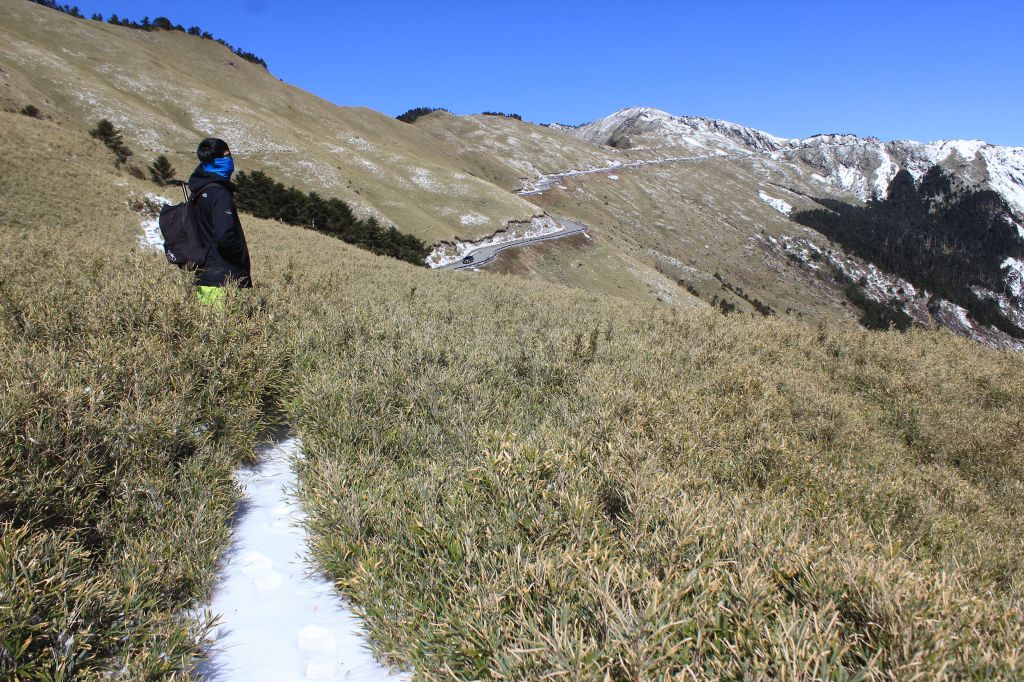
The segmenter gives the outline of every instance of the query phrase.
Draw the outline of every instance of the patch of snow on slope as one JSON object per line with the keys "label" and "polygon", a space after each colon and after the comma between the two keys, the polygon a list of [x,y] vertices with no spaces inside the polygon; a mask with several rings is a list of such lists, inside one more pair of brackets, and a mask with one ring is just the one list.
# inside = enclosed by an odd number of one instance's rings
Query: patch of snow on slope
{"label": "patch of snow on slope", "polygon": [[857,170],[841,164],[836,170],[836,176],[839,182],[840,186],[846,189],[851,189],[856,184],[857,178]]}
{"label": "patch of snow on slope", "polygon": [[196,672],[208,682],[276,682],[296,680],[365,681],[408,679],[408,675],[393,676],[369,654],[361,620],[342,604],[342,599],[330,581],[311,568],[305,558],[307,541],[303,522],[305,515],[294,493],[296,482],[290,459],[300,456],[301,444],[295,438],[266,449],[261,467],[241,471],[239,478],[245,489],[245,498],[209,609],[223,617],[213,632],[213,645],[209,659],[198,664]]}
{"label": "patch of snow on slope", "polygon": [[291,162],[303,171],[306,182],[309,183],[314,179],[323,186],[330,187],[341,183],[340,176],[335,168],[325,163],[312,161],[307,159],[299,159]]}
{"label": "patch of snow on slope", "polygon": [[985,142],[978,140],[940,140],[924,145],[924,154],[934,163],[945,161],[950,155],[955,153],[965,160],[973,159],[980,150],[987,146]]}
{"label": "patch of snow on slope", "polygon": [[152,249],[163,252],[164,241],[158,223],[158,218],[160,207],[172,203],[164,197],[150,193],[146,195],[144,205],[148,207],[150,215],[142,221],[141,226],[143,230],[143,234],[139,238],[139,247],[145,249]]}
{"label": "patch of snow on slope", "polygon": [[1001,264],[1001,269],[1009,270],[1005,276],[1009,293],[1019,302],[1024,303],[1024,262],[1018,259],[1012,258],[1008,258]]}
{"label": "patch of snow on slope", "polygon": [[[358,135],[352,134],[345,132],[338,132],[337,139],[341,140],[358,150],[367,152],[371,151],[375,151],[380,148],[375,144],[366,140]],[[332,152],[343,154],[351,153],[351,149],[347,147],[330,146]]]}
{"label": "patch of snow on slope", "polygon": [[874,174],[874,181],[872,185],[874,193],[879,197],[884,197],[887,193],[888,186],[897,173],[899,168],[894,162],[884,146],[879,145],[877,149],[879,160],[879,165]]}
{"label": "patch of snow on slope", "polygon": [[360,156],[353,156],[350,157],[353,162],[367,169],[376,177],[381,178],[386,177],[383,168],[367,158]]}
{"label": "patch of snow on slope", "polygon": [[424,168],[415,168],[411,179],[413,183],[422,188],[434,192],[439,192],[443,189],[437,181],[431,176],[430,171]]}
{"label": "patch of snow on slope", "polygon": [[770,196],[763,191],[759,191],[758,194],[761,200],[780,212],[788,216],[792,212],[793,208],[791,205],[784,201]]}
{"label": "patch of snow on slope", "polygon": [[233,152],[237,154],[277,154],[298,152],[298,149],[291,145],[283,143],[275,134],[247,120],[252,113],[238,107],[231,108],[239,113],[237,117],[224,113],[206,111],[194,106],[188,106],[193,128],[207,135],[221,138],[229,141]]}
{"label": "patch of snow on slope", "polygon": [[988,171],[988,183],[992,189],[1004,197],[1019,217],[1024,215],[1024,147],[1000,147],[988,146],[981,150],[981,156],[985,159]]}

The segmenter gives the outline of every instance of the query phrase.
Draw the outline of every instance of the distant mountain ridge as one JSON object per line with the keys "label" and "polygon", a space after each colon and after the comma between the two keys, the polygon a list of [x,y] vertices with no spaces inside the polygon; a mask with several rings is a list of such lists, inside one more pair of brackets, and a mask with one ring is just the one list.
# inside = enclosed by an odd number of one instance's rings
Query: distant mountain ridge
{"label": "distant mountain ridge", "polygon": [[567,133],[593,143],[625,149],[716,155],[760,154],[777,163],[798,162],[817,170],[822,184],[850,193],[863,201],[875,196],[884,198],[887,187],[900,169],[905,168],[918,180],[934,165],[941,165],[966,188],[993,190],[1000,194],[1020,217],[1024,214],[1024,148],[992,145],[978,140],[943,140],[927,143],[905,140],[884,142],[876,138],[844,134],[820,134],[801,139],[782,138],[760,130],[721,120],[688,116],[676,116],[653,108],[627,108],[594,122],[575,128],[562,128]]}

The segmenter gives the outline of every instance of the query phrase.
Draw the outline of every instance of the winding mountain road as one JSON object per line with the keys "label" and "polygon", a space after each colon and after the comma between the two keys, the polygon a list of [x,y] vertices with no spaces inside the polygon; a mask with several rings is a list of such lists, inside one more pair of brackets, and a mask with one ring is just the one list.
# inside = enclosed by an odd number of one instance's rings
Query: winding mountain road
{"label": "winding mountain road", "polygon": [[[608,173],[646,166],[678,162],[714,159],[730,159],[748,155],[742,154],[713,154],[702,156],[680,156],[613,164],[606,167],[568,171],[540,176],[532,181],[524,182],[524,186],[515,193],[521,196],[533,196],[545,193],[553,188],[561,178],[602,173]],[[538,242],[556,239],[587,232],[590,227],[580,222],[562,218],[554,218],[562,226],[563,230],[541,236],[524,238],[499,244],[488,244],[466,252],[463,257],[472,257],[472,261],[468,263],[458,261],[435,268],[441,270],[455,270],[476,269],[494,261],[498,253],[508,249],[517,248]]]}
{"label": "winding mountain road", "polygon": [[554,218],[563,229],[559,231],[540,236],[523,238],[518,240],[503,243],[486,245],[466,253],[464,257],[472,257],[473,261],[469,263],[458,261],[442,266],[436,269],[453,270],[475,269],[493,262],[498,253],[508,249],[517,248],[543,241],[558,239],[577,234],[585,233],[589,230],[589,226],[581,222],[560,218]]}

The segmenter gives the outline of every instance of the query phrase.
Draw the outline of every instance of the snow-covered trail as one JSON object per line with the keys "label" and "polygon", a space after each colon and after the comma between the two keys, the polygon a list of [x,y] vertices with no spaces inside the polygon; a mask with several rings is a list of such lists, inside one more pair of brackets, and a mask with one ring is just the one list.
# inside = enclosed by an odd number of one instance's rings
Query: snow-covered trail
{"label": "snow-covered trail", "polygon": [[265,448],[260,467],[242,469],[238,474],[245,487],[245,497],[238,511],[232,542],[224,560],[221,575],[208,608],[222,618],[214,632],[209,658],[198,665],[194,673],[201,679],[213,682],[295,682],[308,680],[347,681],[407,680],[409,675],[393,675],[368,652],[362,623],[343,603],[334,586],[309,564],[306,558],[306,534],[302,524],[304,514],[294,492],[296,481],[291,460],[299,454],[300,443],[294,438]]}
{"label": "snow-covered trail", "polygon": [[[392,674],[373,658],[367,647],[364,624],[344,603],[332,584],[307,559],[307,536],[302,524],[305,515],[296,496],[296,480],[291,461],[301,454],[301,443],[293,437],[261,449],[259,466],[241,469],[237,474],[246,494],[236,514],[230,546],[222,562],[222,571],[207,609],[221,618],[213,631],[207,659],[198,662],[193,671],[198,678],[210,682],[296,682],[308,680],[362,682],[411,679],[408,674]],[[162,251],[163,242],[156,217],[149,217],[141,223],[140,248]],[[150,193],[146,198],[153,207],[169,203],[165,198]]]}

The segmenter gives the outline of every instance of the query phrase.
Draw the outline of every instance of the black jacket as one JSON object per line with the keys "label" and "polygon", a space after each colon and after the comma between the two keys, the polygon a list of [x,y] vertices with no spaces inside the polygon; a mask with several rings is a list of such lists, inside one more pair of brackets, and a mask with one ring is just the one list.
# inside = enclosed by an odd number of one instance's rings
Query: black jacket
{"label": "black jacket", "polygon": [[199,165],[193,173],[188,182],[191,192],[201,192],[195,202],[197,223],[204,242],[210,245],[205,264],[196,274],[199,286],[223,286],[230,278],[242,287],[251,287],[250,260],[247,245],[232,195],[238,189],[234,184],[220,175],[206,171]]}

